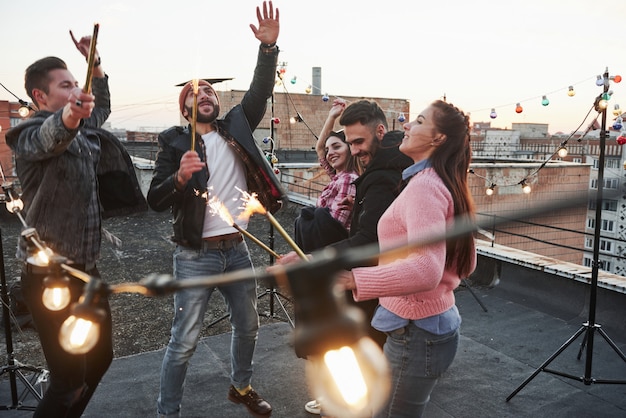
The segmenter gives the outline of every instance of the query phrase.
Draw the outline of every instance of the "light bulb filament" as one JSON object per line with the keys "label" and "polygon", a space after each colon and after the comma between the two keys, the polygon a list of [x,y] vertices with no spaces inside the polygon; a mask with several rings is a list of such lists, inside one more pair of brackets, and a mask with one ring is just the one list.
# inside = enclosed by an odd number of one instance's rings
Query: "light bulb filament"
{"label": "light bulb filament", "polygon": [[324,360],[328,368],[333,379],[346,403],[352,407],[361,408],[366,404],[367,388],[366,383],[352,348],[345,346],[337,350],[330,350],[324,356]]}

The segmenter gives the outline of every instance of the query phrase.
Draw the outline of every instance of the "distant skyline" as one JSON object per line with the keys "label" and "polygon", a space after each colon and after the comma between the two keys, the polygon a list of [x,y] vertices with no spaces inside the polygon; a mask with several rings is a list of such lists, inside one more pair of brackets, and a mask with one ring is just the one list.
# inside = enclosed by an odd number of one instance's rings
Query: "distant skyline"
{"label": "distant skyline", "polygon": [[[405,115],[412,120],[432,101],[443,97],[470,114],[473,122],[491,122],[492,127],[511,128],[512,123],[548,123],[550,134],[574,131],[583,121],[601,90],[594,81],[608,67],[610,74],[626,76],[625,31],[626,1],[610,0],[597,4],[584,0],[565,1],[533,0],[518,2],[488,0],[439,2],[420,2],[389,0],[369,7],[358,1],[277,1],[273,4],[280,9],[281,28],[279,61],[285,64],[285,86],[276,86],[276,92],[303,93],[312,82],[312,67],[322,68],[322,93],[331,96],[403,98],[411,102],[411,115]],[[98,44],[104,69],[110,77],[113,111],[109,119],[113,128],[160,130],[179,123],[178,96],[180,82],[194,78],[230,77],[234,80],[216,84],[218,90],[245,90],[251,81],[258,45],[248,25],[257,23],[255,9],[262,1],[215,2],[192,0],[181,3],[167,1],[63,0],[54,1],[32,0],[28,3],[4,2],[0,9],[3,17],[0,82],[25,101],[29,100],[23,88],[23,72],[30,63],[49,54],[63,58],[81,85],[86,73],[85,61],[75,49],[67,32],[71,29],[77,36],[91,34],[94,22],[100,24]],[[626,82],[610,86],[614,93],[609,105],[626,108]],[[0,88],[0,100],[15,100],[10,94]],[[577,94],[570,98],[567,93],[570,84]],[[494,120],[488,116],[493,107],[498,115]],[[546,106],[540,104],[544,95],[551,102]],[[524,110],[515,114],[516,103],[520,103]],[[297,109],[308,121],[307,109]],[[596,116],[593,110],[586,123]]]}

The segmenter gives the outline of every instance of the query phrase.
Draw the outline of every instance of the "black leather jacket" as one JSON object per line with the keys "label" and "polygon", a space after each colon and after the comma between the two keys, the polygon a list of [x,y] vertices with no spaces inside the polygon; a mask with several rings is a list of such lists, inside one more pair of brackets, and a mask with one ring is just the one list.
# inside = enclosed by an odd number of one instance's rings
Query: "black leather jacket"
{"label": "black leather jacket", "polygon": [[[283,202],[287,202],[286,196],[268,161],[257,144],[252,133],[264,117],[268,98],[272,96],[275,80],[278,50],[266,54],[260,49],[252,83],[239,104],[230,110],[223,118],[216,121],[217,130],[234,148],[245,164],[248,191],[257,193],[259,200],[268,211],[275,212],[280,208]],[[194,174],[183,191],[178,191],[174,185],[174,176],[179,166],[183,154],[190,149],[190,126],[184,127],[177,126],[170,128],[159,135],[159,151],[157,155],[154,173],[147,198],[149,206],[156,211],[163,211],[171,207],[173,218],[173,241],[193,248],[199,248],[202,240],[202,232],[206,208],[206,201],[195,194],[197,190],[205,191],[210,170],[204,169]],[[196,133],[196,149],[201,149],[202,141],[200,135]],[[204,153],[199,153],[202,162],[206,159]]]}

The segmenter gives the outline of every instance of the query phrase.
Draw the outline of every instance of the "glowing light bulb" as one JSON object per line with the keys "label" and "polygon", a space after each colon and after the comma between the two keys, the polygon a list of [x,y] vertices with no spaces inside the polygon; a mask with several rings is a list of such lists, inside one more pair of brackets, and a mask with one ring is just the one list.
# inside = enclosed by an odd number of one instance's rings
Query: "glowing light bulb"
{"label": "glowing light bulb", "polygon": [[297,81],[297,77],[295,76],[290,80],[291,84],[294,84],[295,85]]}
{"label": "glowing light bulb", "polygon": [[486,190],[486,195],[488,196],[492,196],[494,194],[496,185],[492,183]]}
{"label": "glowing light bulb", "polygon": [[613,129],[616,130],[621,130],[623,126],[623,120],[621,116],[619,118],[618,116],[613,125]]}
{"label": "glowing light bulb", "polygon": [[497,114],[495,110],[495,108],[492,108],[489,116],[490,116],[491,119],[493,119],[497,118]]}
{"label": "glowing light bulb", "polygon": [[523,112],[523,109],[520,103],[517,103],[516,105],[515,112],[518,113],[518,114]]}
{"label": "glowing light bulb", "polygon": [[561,146],[558,150],[557,153],[560,158],[563,158],[567,156],[568,155],[568,151],[566,147],[565,146]]}
{"label": "glowing light bulb", "polygon": [[598,101],[598,108],[601,110],[605,110],[608,106],[608,100],[609,99],[605,98],[606,93],[602,95],[602,99]]}
{"label": "glowing light bulb", "polygon": [[546,95],[544,95],[542,96],[542,100],[541,102],[542,106],[548,106],[550,102],[548,101],[550,100],[548,100]]}
{"label": "glowing light bulb", "polygon": [[527,184],[525,180],[522,180],[520,183],[521,187],[524,194],[528,194],[532,191],[531,187]]}
{"label": "glowing light bulb", "polygon": [[18,109],[18,113],[20,116],[20,117],[24,118],[29,115],[30,111],[30,109],[25,104]]}
{"label": "glowing light bulb", "polygon": [[329,101],[329,98],[328,94],[324,94],[324,96],[322,98],[323,101],[325,102]]}
{"label": "glowing light bulb", "polygon": [[322,355],[310,356],[306,366],[310,386],[316,397],[324,399],[324,411],[332,416],[351,417],[372,416],[385,405],[389,392],[389,371],[387,362],[379,347],[370,338],[362,338],[352,345],[329,351]]}
{"label": "glowing light bulb", "polygon": [[44,305],[48,310],[53,311],[57,311],[61,310],[65,308],[69,305],[71,296],[69,289],[66,285],[65,287],[46,287],[42,294],[42,301]]}
{"label": "glowing light bulb", "polygon": [[404,113],[400,113],[399,117],[398,115],[398,120],[400,123],[404,123],[406,119]]}
{"label": "glowing light bulb", "polygon": [[571,97],[575,96],[576,93],[573,86],[569,86],[568,89],[568,93],[567,93],[569,97]]}
{"label": "glowing light bulb", "polygon": [[60,330],[59,339],[60,344],[65,351],[71,354],[84,354],[91,350],[96,344],[99,338],[100,330],[100,324],[91,320],[71,315],[62,325]]}
{"label": "glowing light bulb", "polygon": [[598,86],[602,86],[604,85],[604,81],[601,75],[598,75],[595,83]]}
{"label": "glowing light bulb", "polygon": [[305,90],[306,94],[310,94],[312,91],[312,87],[310,84]]}

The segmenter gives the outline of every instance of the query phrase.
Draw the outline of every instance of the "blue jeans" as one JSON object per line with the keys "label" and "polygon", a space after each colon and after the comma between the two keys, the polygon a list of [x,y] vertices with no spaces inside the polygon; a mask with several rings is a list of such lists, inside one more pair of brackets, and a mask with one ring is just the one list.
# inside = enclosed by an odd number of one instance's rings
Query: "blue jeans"
{"label": "blue jeans", "polygon": [[[168,416],[178,416],[182,400],[186,373],[189,361],[196,349],[205,314],[209,300],[215,288],[196,288],[177,291],[174,296],[174,316],[170,339],[163,360],[160,378],[160,393],[157,403],[158,414]],[[258,335],[259,321],[257,310],[256,281],[251,280],[217,287],[224,298],[229,313],[232,330],[231,345],[231,383],[238,388],[244,388],[250,384],[253,369],[252,360]],[[177,281],[192,277],[214,275],[244,269],[252,269],[252,264],[245,241],[235,247],[227,250],[196,250],[178,245],[174,253],[174,275]]]}
{"label": "blue jeans", "polygon": [[376,415],[376,418],[389,417],[397,418],[404,417],[421,417],[428,402],[432,391],[441,375],[449,368],[455,357],[460,337],[458,328],[450,333],[442,335],[436,335],[421,329],[411,323],[405,327],[389,333],[384,348],[384,353],[390,364],[392,371],[391,391],[389,401],[386,407]]}

